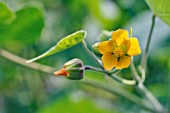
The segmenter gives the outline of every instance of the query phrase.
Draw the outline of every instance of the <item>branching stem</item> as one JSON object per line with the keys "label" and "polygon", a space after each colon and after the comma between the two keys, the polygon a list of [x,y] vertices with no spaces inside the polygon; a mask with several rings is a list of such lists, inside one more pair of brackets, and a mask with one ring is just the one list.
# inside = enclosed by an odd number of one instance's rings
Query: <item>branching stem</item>
{"label": "branching stem", "polygon": [[90,66],[85,66],[85,69],[88,70],[93,70],[94,71],[103,73],[107,75],[118,82],[123,84],[124,85],[130,85],[134,86],[136,83],[136,81],[132,80],[127,80],[122,78],[118,76],[116,76],[116,73],[120,71],[121,70],[115,70],[113,74],[113,72],[111,72],[104,70],[100,69]]}
{"label": "branching stem", "polygon": [[113,87],[109,87],[103,84],[104,83],[100,83],[93,81],[81,81],[81,83],[97,88],[98,88],[111,93],[114,94],[119,95],[119,96],[124,98],[135,103],[140,106],[153,113],[163,113],[159,111],[156,111],[158,110],[152,108],[149,104],[150,103],[148,103],[137,96],[121,88]]}

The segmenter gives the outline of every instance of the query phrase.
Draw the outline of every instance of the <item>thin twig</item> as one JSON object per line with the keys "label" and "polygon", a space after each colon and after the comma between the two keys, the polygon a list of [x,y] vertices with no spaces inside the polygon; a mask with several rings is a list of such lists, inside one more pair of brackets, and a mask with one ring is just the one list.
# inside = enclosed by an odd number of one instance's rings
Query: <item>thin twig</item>
{"label": "thin twig", "polygon": [[85,66],[86,71],[87,70],[91,70],[99,72],[106,74],[110,77],[118,82],[123,84],[124,85],[129,85],[134,86],[136,83],[136,81],[132,80],[127,80],[122,78],[118,76],[117,77],[115,73],[119,72],[117,71],[116,70],[114,74],[113,72],[111,73],[108,71],[100,69],[90,66]]}
{"label": "thin twig", "polygon": [[[27,59],[22,58],[11,53],[5,50],[1,49],[0,50],[0,56],[1,56],[11,61],[24,66],[29,68],[33,69],[47,73],[51,73],[50,74],[54,72],[55,70],[54,68],[44,65],[37,63],[26,63]],[[120,88],[116,89],[113,89],[115,90],[109,88],[109,87],[102,86],[99,84],[100,85],[93,83],[95,82],[86,82],[85,84],[100,88],[104,90],[123,97],[131,101],[148,110],[153,112],[154,113],[162,113],[158,111],[155,111],[157,110],[151,108],[151,107],[148,106],[150,105],[146,105],[146,103],[139,98],[123,89],[121,90]],[[144,92],[147,91],[147,95],[149,91],[145,88],[144,87]],[[150,92],[149,95],[151,94]]]}
{"label": "thin twig", "polygon": [[155,17],[157,16],[153,15],[152,18],[152,22],[149,34],[147,42],[146,47],[141,60],[141,65],[142,71],[141,69],[142,73],[142,80],[144,83],[145,79],[145,73],[147,61],[148,53],[151,40],[152,34],[153,34],[153,30],[155,25]]}
{"label": "thin twig", "polygon": [[142,69],[140,69],[142,77],[140,82],[139,83],[137,88],[141,91],[142,94],[143,92],[144,97],[150,101],[150,102],[157,111],[162,112],[163,112],[163,107],[159,102],[146,87],[145,87],[143,83],[145,80],[146,72],[146,68],[148,53],[151,40],[151,39],[153,32],[155,24],[155,17],[157,16],[153,15],[152,18],[152,22],[148,38],[145,50],[142,57],[140,67]]}
{"label": "thin twig", "polygon": [[163,110],[164,110],[163,107],[159,102],[152,94],[143,84],[142,82],[138,84],[138,87],[143,95],[148,101],[149,99],[149,101],[154,108],[158,111],[162,113],[164,113]]}
{"label": "thin twig", "polygon": [[131,65],[131,70],[133,78],[138,82],[142,81],[141,80],[141,79],[138,73],[134,63],[133,61],[133,57],[132,56],[130,67]]}
{"label": "thin twig", "polygon": [[96,56],[94,56],[94,54],[89,50],[85,41],[84,39],[82,42],[82,44],[84,49],[96,62],[101,69],[104,69],[100,62],[98,60]]}
{"label": "thin twig", "polygon": [[0,50],[0,56],[1,56],[7,59],[16,63],[30,68],[36,70],[47,73],[52,73],[56,70],[54,68],[44,65],[37,63],[31,62],[33,63],[26,63],[27,59],[22,58],[11,53],[5,50],[1,49]]}
{"label": "thin twig", "polygon": [[141,99],[135,95],[134,95],[131,93],[121,88],[113,87],[109,87],[103,84],[104,83],[100,83],[93,81],[89,81],[85,80],[87,81],[83,81],[79,82],[81,83],[92,86],[93,87],[98,88],[104,90],[113,94],[119,95],[121,97],[133,102],[149,111],[153,113],[163,113],[158,111],[157,111],[150,106],[149,103],[148,103],[145,101]]}
{"label": "thin twig", "polygon": [[84,66],[85,70],[91,70],[99,72],[106,74],[108,73],[108,71],[100,69],[95,67],[89,66]]}

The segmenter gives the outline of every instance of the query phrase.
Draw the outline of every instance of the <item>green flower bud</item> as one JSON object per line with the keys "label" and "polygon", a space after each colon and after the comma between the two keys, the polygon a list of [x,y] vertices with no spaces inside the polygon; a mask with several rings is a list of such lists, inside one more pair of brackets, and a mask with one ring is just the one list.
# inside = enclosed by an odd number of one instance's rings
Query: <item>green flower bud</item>
{"label": "green flower bud", "polygon": [[53,75],[57,76],[62,75],[66,77],[68,79],[75,80],[79,80],[83,78],[84,70],[85,70],[82,62],[80,59],[75,59],[71,60],[65,63],[62,69],[53,73],[55,74]]}
{"label": "green flower bud", "polygon": [[95,43],[92,47],[92,50],[95,55],[99,57],[102,57],[102,54],[98,51],[98,47],[99,43]]}
{"label": "green flower bud", "polygon": [[111,37],[112,39],[112,31],[103,30],[100,34],[98,38],[99,38],[100,41],[105,41],[110,39]]}

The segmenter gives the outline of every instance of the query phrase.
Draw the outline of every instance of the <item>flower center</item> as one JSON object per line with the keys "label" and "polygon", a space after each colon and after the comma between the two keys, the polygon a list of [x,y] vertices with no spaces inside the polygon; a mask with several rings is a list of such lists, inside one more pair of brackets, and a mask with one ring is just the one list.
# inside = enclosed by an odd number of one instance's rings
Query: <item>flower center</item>
{"label": "flower center", "polygon": [[123,49],[119,47],[118,47],[114,49],[113,52],[116,57],[119,57],[125,54]]}

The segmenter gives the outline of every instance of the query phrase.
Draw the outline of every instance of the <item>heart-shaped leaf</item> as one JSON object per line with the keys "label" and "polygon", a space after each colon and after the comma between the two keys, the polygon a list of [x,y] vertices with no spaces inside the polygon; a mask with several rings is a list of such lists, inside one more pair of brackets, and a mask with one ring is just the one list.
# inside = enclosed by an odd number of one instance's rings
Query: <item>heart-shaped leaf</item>
{"label": "heart-shaped leaf", "polygon": [[2,26],[10,24],[15,18],[15,14],[9,9],[8,8],[5,4],[1,3],[0,4],[0,26]]}
{"label": "heart-shaped leaf", "polygon": [[82,30],[78,31],[72,34],[65,37],[59,41],[56,45],[52,47],[47,51],[41,55],[26,62],[29,63],[39,59],[43,58],[47,56],[49,56],[56,53],[60,52],[69,48],[81,42],[82,42],[82,41],[85,37],[87,33],[85,32],[87,31]]}
{"label": "heart-shaped leaf", "polygon": [[170,25],[170,0],[146,0],[147,3],[155,15],[159,17],[161,19],[167,24]]}

